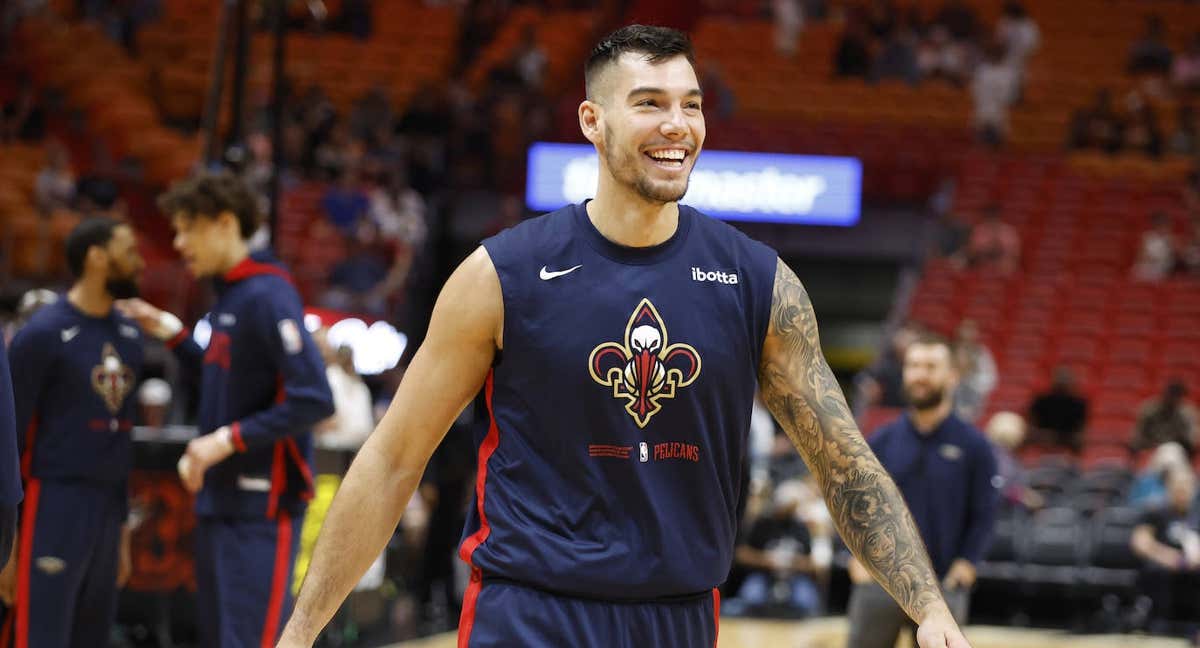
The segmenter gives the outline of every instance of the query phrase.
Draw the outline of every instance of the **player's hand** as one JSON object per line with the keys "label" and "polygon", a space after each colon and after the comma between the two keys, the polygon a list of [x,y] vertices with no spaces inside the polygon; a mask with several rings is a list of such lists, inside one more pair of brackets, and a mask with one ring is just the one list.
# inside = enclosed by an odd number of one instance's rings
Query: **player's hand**
{"label": "player's hand", "polygon": [[128,582],[132,573],[132,566],[131,543],[132,530],[128,526],[123,526],[121,532],[119,547],[117,578],[117,588],[123,588]]}
{"label": "player's hand", "polygon": [[183,328],[182,322],[175,315],[157,308],[139,298],[132,298],[117,301],[114,305],[121,314],[134,320],[149,334],[160,340],[169,340],[179,333]]}
{"label": "player's hand", "polygon": [[973,564],[966,560],[961,558],[955,560],[950,567],[943,581],[943,588],[949,590],[972,587],[976,579],[976,570]]}
{"label": "player's hand", "polygon": [[939,609],[926,615],[918,627],[917,636],[917,643],[919,648],[970,648],[969,644],[947,608],[943,604]]}
{"label": "player's hand", "polygon": [[185,489],[194,494],[198,492],[203,485],[204,475],[209,468],[222,461],[233,453],[235,449],[230,438],[230,432],[228,427],[223,427],[214,432],[191,440],[177,465],[178,472]]}

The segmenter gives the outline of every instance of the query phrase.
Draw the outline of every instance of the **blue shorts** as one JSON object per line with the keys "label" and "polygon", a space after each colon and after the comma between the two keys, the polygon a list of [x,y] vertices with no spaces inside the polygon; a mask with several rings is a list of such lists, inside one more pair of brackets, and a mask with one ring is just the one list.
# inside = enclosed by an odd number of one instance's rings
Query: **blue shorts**
{"label": "blue shorts", "polygon": [[255,648],[274,645],[290,612],[293,601],[291,591],[293,566],[298,547],[302,515],[294,518],[281,511],[276,519],[257,519],[198,516],[195,537],[196,610],[200,645],[206,648]]}
{"label": "blue shorts", "polygon": [[51,481],[32,478],[27,480],[16,569],[16,600],[6,619],[0,645],[18,648],[81,648],[95,645],[109,634],[116,613],[119,540],[127,509],[127,499],[124,484],[108,485],[74,481]]}
{"label": "blue shorts", "polygon": [[720,599],[717,591],[667,602],[614,602],[566,597],[510,582],[482,579],[476,568],[466,594],[459,626],[458,648],[561,648],[567,646],[577,648],[715,648],[718,632]]}

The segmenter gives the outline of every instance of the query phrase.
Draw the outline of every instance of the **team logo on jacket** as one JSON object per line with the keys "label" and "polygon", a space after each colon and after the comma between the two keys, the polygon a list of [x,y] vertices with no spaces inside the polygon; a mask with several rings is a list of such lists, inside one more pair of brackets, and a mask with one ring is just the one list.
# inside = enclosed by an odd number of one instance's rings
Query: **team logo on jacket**
{"label": "team logo on jacket", "polygon": [[134,375],[132,370],[124,364],[111,343],[105,343],[102,349],[100,364],[94,367],[91,374],[91,380],[93,388],[101,397],[111,414],[116,415],[120,410],[123,402],[132,389],[134,382]]}
{"label": "team logo on jacket", "polygon": [[680,343],[670,344],[666,325],[652,303],[644,298],[634,310],[625,329],[623,343],[603,342],[591,350],[588,366],[592,378],[600,384],[611,388],[613,397],[626,402],[625,409],[639,427],[644,428],[652,417],[662,409],[662,399],[674,398],[677,390],[693,383],[701,371],[701,358],[692,346]]}

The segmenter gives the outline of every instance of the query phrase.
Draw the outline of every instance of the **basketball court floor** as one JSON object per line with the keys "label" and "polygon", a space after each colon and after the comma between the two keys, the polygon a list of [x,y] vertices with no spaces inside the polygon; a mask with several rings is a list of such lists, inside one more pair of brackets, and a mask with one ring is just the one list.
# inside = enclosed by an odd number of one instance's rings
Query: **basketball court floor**
{"label": "basketball court floor", "polygon": [[[718,648],[843,648],[847,631],[845,619],[840,617],[801,622],[773,621],[738,619],[722,619]],[[965,633],[974,648],[1185,648],[1190,644],[1185,641],[1132,635],[1076,636],[1056,631],[980,626],[970,626]],[[427,639],[397,644],[391,648],[456,648],[456,638],[452,633]],[[910,645],[905,637],[898,644],[898,648]]]}

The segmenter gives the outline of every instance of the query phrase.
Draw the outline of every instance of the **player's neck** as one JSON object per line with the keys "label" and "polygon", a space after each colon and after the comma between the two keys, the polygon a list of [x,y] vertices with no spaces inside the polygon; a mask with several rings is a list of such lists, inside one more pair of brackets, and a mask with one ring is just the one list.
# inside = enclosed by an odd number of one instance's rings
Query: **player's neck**
{"label": "player's neck", "polygon": [[83,278],[76,282],[67,293],[68,302],[82,313],[91,317],[106,317],[110,314],[113,303],[113,298],[107,291],[102,282],[98,284],[93,280]]}
{"label": "player's neck", "polygon": [[249,257],[249,248],[246,242],[239,238],[235,243],[231,243],[228,248],[229,252],[224,259],[220,271],[220,276],[223,276]]}
{"label": "player's neck", "polygon": [[913,424],[922,436],[926,436],[930,434],[940,426],[951,413],[953,400],[947,396],[936,408],[922,409],[910,408],[910,416]]}
{"label": "player's neck", "polygon": [[605,238],[617,244],[632,247],[647,247],[663,243],[672,237],[678,225],[678,204],[673,202],[667,203],[649,202],[639,196],[620,191],[605,191],[603,185],[594,200],[588,202],[586,207],[590,221]]}

